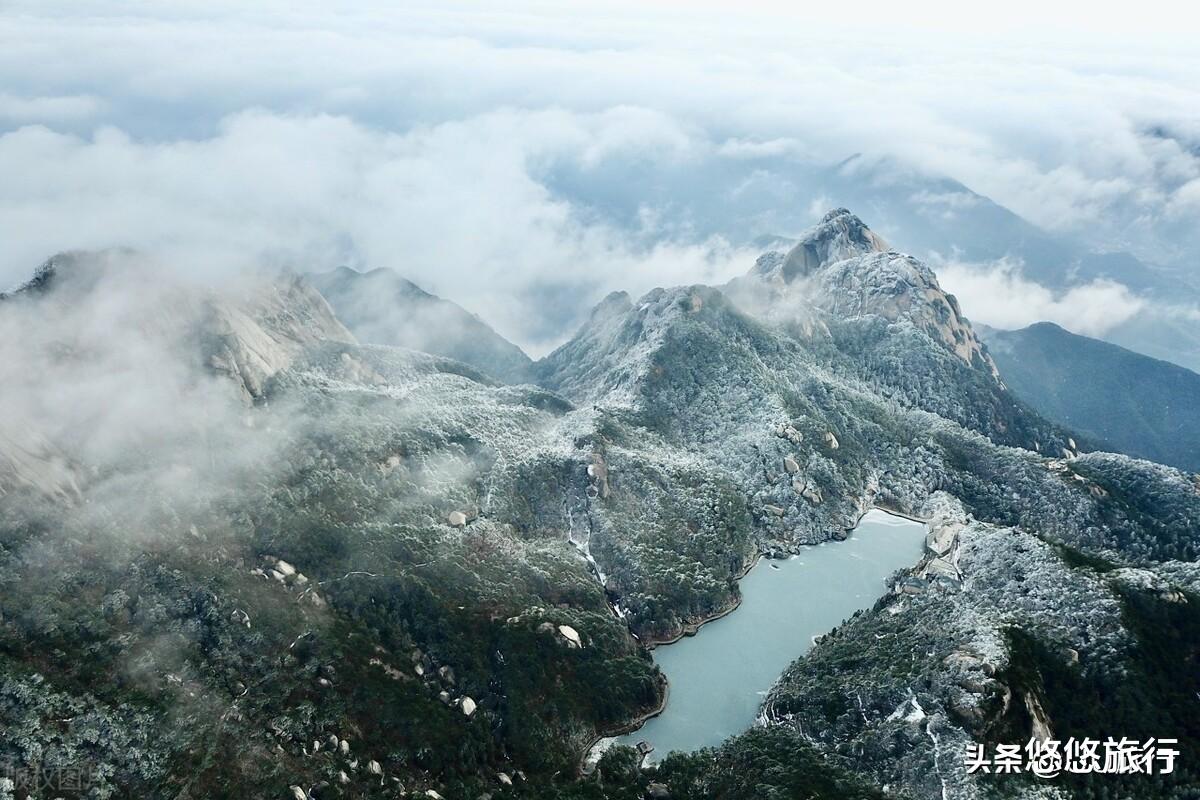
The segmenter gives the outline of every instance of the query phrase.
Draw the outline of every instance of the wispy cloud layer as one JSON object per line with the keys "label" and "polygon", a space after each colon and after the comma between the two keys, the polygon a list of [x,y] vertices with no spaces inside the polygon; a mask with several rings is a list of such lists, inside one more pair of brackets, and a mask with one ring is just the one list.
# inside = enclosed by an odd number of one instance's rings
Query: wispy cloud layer
{"label": "wispy cloud layer", "polygon": [[[786,212],[768,222],[790,234],[810,220],[819,198],[765,170],[762,162],[826,165],[863,151],[919,172],[950,175],[1044,227],[1100,249],[1128,247],[1153,260],[1184,262],[1200,242],[1191,222],[1200,206],[1200,63],[1182,22],[1153,39],[1115,38],[1122,26],[1099,14],[1075,31],[1066,15],[1043,14],[1039,37],[1058,46],[1027,46],[1001,18],[975,28],[948,4],[939,16],[955,33],[921,31],[891,10],[806,15],[762,2],[745,14],[675,3],[573,6],[570,13],[549,4],[362,4],[347,9],[306,2],[251,7],[220,2],[123,5],[119,13],[92,2],[16,3],[0,22],[0,175],[0,282],[13,283],[44,257],[61,249],[121,244],[169,251],[193,269],[216,270],[272,259],[321,270],[342,263],[392,267],[472,308],[507,335],[536,350],[549,346],[585,304],[609,289],[719,280],[747,267],[752,257],[679,208],[718,189],[702,176],[745,174],[716,200],[735,211],[746,198],[771,191]],[[614,223],[554,181],[566,171],[601,194],[649,177],[642,163],[675,164],[670,185],[634,187],[651,198],[632,219]],[[919,191],[911,201],[932,213],[955,214],[973,195]],[[1009,31],[1006,44],[987,39],[988,28]],[[1071,302],[1108,302],[1103,291]]]}
{"label": "wispy cloud layer", "polygon": [[987,265],[950,262],[939,266],[938,272],[941,284],[958,298],[964,308],[969,309],[972,321],[1003,329],[1016,329],[1041,321],[1051,321],[1077,333],[1100,337],[1142,312],[1148,302],[1123,285],[1107,280],[1095,280],[1056,292],[1025,277],[1019,265],[1009,261]]}
{"label": "wispy cloud layer", "polygon": [[266,262],[308,272],[342,264],[392,267],[429,288],[455,298],[536,351],[549,346],[587,305],[615,286],[642,292],[660,283],[723,282],[754,258],[717,238],[688,243],[661,242],[633,247],[628,232],[578,218],[569,204],[557,198],[529,174],[531,159],[567,157],[586,165],[636,141],[638,149],[675,149],[677,130],[653,114],[617,109],[590,116],[563,112],[499,112],[399,133],[382,132],[342,117],[246,112],[224,119],[214,137],[196,140],[138,141],[109,126],[86,138],[29,126],[0,138],[0,172],[10,177],[0,188],[0,212],[10,246],[5,256],[14,272],[30,267],[50,253],[69,248],[99,249],[130,244],[155,252],[192,273],[223,275]]}

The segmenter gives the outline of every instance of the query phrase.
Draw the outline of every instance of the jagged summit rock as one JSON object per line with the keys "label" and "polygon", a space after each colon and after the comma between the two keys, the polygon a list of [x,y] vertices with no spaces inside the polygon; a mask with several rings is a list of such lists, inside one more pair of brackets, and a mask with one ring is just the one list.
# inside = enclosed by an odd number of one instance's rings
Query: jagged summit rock
{"label": "jagged summit rock", "polygon": [[823,267],[856,256],[890,251],[889,245],[869,228],[860,218],[845,208],[838,208],[827,212],[818,224],[804,233],[793,247],[782,259],[760,260],[755,269],[758,273],[768,277],[777,277],[785,282],[790,283],[798,277],[806,276]]}
{"label": "jagged summit rock", "polygon": [[629,294],[624,291],[614,291],[605,297],[591,312],[589,322],[593,323],[625,313],[632,308],[632,301]]}
{"label": "jagged summit rock", "polygon": [[[764,257],[753,271],[720,289],[696,285],[654,290],[632,302],[621,293],[602,301],[576,336],[535,366],[540,383],[576,402],[632,411],[651,427],[706,443],[719,443],[716,458],[725,459],[737,449],[730,443],[745,433],[742,423],[757,413],[775,426],[795,419],[799,404],[782,399],[781,385],[825,384],[833,374],[915,408],[942,416],[1003,444],[1042,450],[1065,438],[1008,394],[987,354],[952,296],[942,291],[931,268],[911,257],[883,247],[850,212],[836,211],[819,227],[829,235],[822,241],[845,240],[826,252],[862,251],[824,264],[788,284],[779,270],[761,269],[765,264],[781,265],[783,256]],[[832,408],[810,409],[812,420],[828,416],[831,425],[811,432],[818,442],[830,430],[842,445],[854,446],[837,426]],[[691,407],[699,396],[706,402]]]}
{"label": "jagged summit rock", "polygon": [[403,347],[461,361],[505,383],[528,382],[532,362],[520,348],[500,335],[481,319],[455,303],[431,294],[392,270],[381,268],[362,273],[344,266],[332,271],[307,276],[332,306],[340,320],[364,343]]}
{"label": "jagged summit rock", "polygon": [[[144,261],[144,256],[129,248],[111,248],[100,251],[77,250],[60,252],[52,256],[36,268],[31,277],[5,292],[0,292],[0,301],[35,298],[56,289],[73,292],[77,297],[89,291],[100,281],[115,271],[127,269],[129,265]],[[59,289],[65,285],[70,289]]]}
{"label": "jagged summit rock", "polygon": [[30,294],[43,291],[52,283],[57,270],[56,259],[62,257],[57,257],[46,261],[36,269],[32,277],[10,289],[0,293],[0,301],[8,300],[24,294]]}
{"label": "jagged summit rock", "polygon": [[932,269],[914,257],[895,251],[852,212],[840,207],[827,213],[786,255],[776,252],[763,254],[745,277],[733,281],[724,288],[736,301],[756,315],[777,320],[802,321],[810,332],[826,332],[830,323],[872,317],[881,318],[889,324],[910,324],[932,337],[961,360],[998,380],[998,371],[953,296],[942,290]]}

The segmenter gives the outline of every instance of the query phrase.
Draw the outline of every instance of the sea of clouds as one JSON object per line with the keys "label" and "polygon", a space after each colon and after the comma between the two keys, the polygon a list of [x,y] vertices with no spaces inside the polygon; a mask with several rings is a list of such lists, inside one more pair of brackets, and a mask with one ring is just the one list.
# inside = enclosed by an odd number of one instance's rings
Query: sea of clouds
{"label": "sea of clouds", "polygon": [[[1096,250],[1129,250],[1145,261],[1188,268],[1200,242],[1200,62],[1187,15],[1136,32],[1101,13],[1056,15],[1021,2],[995,19],[977,19],[947,3],[929,3],[936,30],[885,6],[808,11],[758,2],[736,14],[715,4],[380,3],[331,6],[315,2],[246,4],[219,1],[174,3],[8,2],[0,24],[0,284],[16,284],[55,251],[127,246],[154,251],[189,272],[220,276],[265,262],[306,270],[386,266],[462,304],[536,355],[564,339],[592,303],[614,288],[640,292],[656,285],[723,281],[747,269],[757,254],[753,235],[795,235],[825,210],[819,191],[781,177],[784,164],[815,170],[862,152],[922,175],[948,176],[1053,234]],[[1142,310],[1147,301],[1125,285],[1090,281],[1075,287],[1044,287],[1034,265],[1001,259],[987,263],[947,263],[938,269],[972,318],[1005,328],[1047,317],[1093,335]],[[777,212],[753,217],[734,231],[692,211],[701,200],[740,219],[738,210],[771,197]],[[951,215],[975,194],[914,192],[912,201]],[[604,197],[620,192],[648,198],[625,216],[603,213]],[[906,245],[901,229],[886,231],[898,248]]]}

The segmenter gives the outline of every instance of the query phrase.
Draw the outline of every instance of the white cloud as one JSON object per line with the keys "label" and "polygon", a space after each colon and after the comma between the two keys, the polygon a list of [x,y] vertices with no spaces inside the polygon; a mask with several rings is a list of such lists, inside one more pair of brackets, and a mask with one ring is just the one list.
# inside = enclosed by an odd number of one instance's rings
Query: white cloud
{"label": "white cloud", "polygon": [[0,121],[16,124],[24,124],[32,122],[78,122],[95,116],[103,109],[104,103],[100,98],[90,95],[44,96],[26,97],[0,92]]}
{"label": "white cloud", "polygon": [[1180,186],[1172,195],[1168,204],[1168,210],[1174,217],[1190,217],[1190,221],[1194,222],[1196,215],[1200,215],[1200,178],[1195,178]]}
{"label": "white cloud", "polygon": [[744,158],[753,159],[767,157],[797,155],[807,155],[801,142],[790,138],[778,138],[762,141],[752,139],[732,138],[722,143],[716,151],[719,155],[732,158]]}
{"label": "white cloud", "polygon": [[504,111],[397,134],[370,129],[340,116],[287,117],[265,112],[245,112],[225,119],[211,139],[141,143],[110,127],[88,138],[60,134],[43,127],[27,127],[0,137],[0,172],[10,178],[0,185],[0,238],[7,242],[0,271],[15,280],[52,252],[132,245],[159,253],[189,273],[226,274],[267,259],[304,271],[329,269],[339,264],[391,267],[430,289],[456,299],[519,342],[538,352],[558,340],[593,300],[616,288],[644,291],[657,285],[727,280],[754,259],[716,238],[688,244],[662,241],[647,248],[630,246],[626,232],[584,221],[530,175],[530,161],[568,157],[587,167],[595,164],[600,150],[624,147],[633,141],[669,151],[687,152],[690,139],[659,116],[619,109],[599,114]]}
{"label": "white cloud", "polygon": [[[678,216],[670,198],[705,194],[709,187],[687,180],[708,166],[748,172],[725,204],[768,192],[799,223],[821,212],[784,177],[756,172],[751,159],[774,158],[829,165],[857,151],[956,178],[1044,227],[1080,237],[1095,247],[1130,247],[1145,255],[1185,261],[1200,243],[1195,227],[1181,223],[1197,205],[1200,69],[1186,14],[1172,13],[1172,25],[1144,25],[1092,8],[1083,16],[1038,7],[1036,32],[1054,47],[1031,45],[1019,5],[995,11],[982,23],[958,4],[934,3],[926,15],[910,7],[795,9],[764,2],[736,15],[720,4],[573,4],[569,10],[537,2],[356,4],[333,11],[326,4],[202,2],[106,4],[13,2],[0,21],[0,132],[0,237],[0,282],[15,282],[46,255],[65,248],[120,244],[171,250],[194,270],[261,259],[266,254],[321,269],[343,260],[392,267],[477,311],[505,333],[537,349],[561,334],[528,313],[536,302],[587,302],[606,288],[711,280],[742,268],[742,253]],[[599,186],[619,179],[666,200],[642,204],[630,231],[599,219],[550,188],[546,175],[565,163]],[[639,186],[637,169],[609,175],[613,162],[636,165],[639,159],[678,166],[672,186]],[[963,209],[949,194],[916,198],[950,215]],[[920,30],[916,18],[941,19],[940,30]]]}
{"label": "white cloud", "polygon": [[938,277],[942,286],[957,297],[964,312],[972,321],[1003,329],[1018,329],[1040,321],[1050,321],[1076,333],[1099,337],[1143,311],[1148,303],[1122,284],[1107,280],[1095,280],[1058,293],[1025,277],[1019,265],[1011,262],[981,265],[951,262],[938,266]]}
{"label": "white cloud", "polygon": [[[879,8],[856,16],[852,32],[836,24],[842,11],[796,20],[792,11],[762,3],[751,16],[736,16],[711,8],[686,12],[671,6],[573,6],[569,14],[538,4],[506,4],[503,10],[462,4],[440,7],[417,3],[356,6],[348,13],[301,2],[260,13],[231,3],[144,5],[109,16],[93,4],[57,4],[53,15],[36,3],[0,22],[8,46],[0,56],[0,75],[9,87],[36,83],[42,93],[111,95],[109,123],[147,126],[152,134],[205,131],[220,118],[254,106],[292,113],[330,112],[394,130],[485,113],[504,106],[593,112],[620,106],[650,109],[729,140],[728,151],[803,141],[803,153],[837,160],[857,150],[890,155],[951,175],[1044,225],[1069,230],[1098,223],[1127,203],[1154,211],[1158,200],[1143,187],[1199,174],[1196,158],[1145,129],[1195,130],[1200,91],[1200,62],[1193,49],[1171,47],[1187,40],[1188,20],[1176,13],[1156,38],[1129,39],[1130,20],[1097,12],[1059,18],[1039,7],[1038,30],[1050,37],[1069,18],[1076,30],[1062,33],[1055,48],[1026,47],[1022,38],[988,39],[989,26],[952,37],[894,28],[912,15]],[[1119,50],[1090,28],[1098,21],[1126,33]],[[940,19],[956,19],[966,29],[972,18],[937,3]],[[1022,18],[1012,11],[992,14],[988,26]],[[71,61],[49,58],[58,49],[72,52]]]}
{"label": "white cloud", "polygon": [[980,196],[963,191],[943,192],[931,192],[927,190],[923,190],[910,196],[909,201],[914,204],[940,210],[941,213],[951,216],[957,211],[977,206],[981,201]]}

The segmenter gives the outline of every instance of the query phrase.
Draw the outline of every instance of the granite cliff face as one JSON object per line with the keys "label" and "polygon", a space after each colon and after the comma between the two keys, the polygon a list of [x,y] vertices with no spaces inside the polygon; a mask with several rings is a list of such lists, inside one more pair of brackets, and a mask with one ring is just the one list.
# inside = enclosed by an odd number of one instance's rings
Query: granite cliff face
{"label": "granite cliff face", "polygon": [[[677,797],[873,797],[882,783],[915,796],[978,796],[986,787],[954,766],[966,741],[1025,737],[1035,721],[1057,733],[1087,727],[1065,709],[1071,686],[1114,692],[1130,668],[1147,677],[1162,704],[1190,683],[1142,652],[1159,643],[1137,622],[1166,615],[1151,631],[1186,631],[1194,592],[1200,495],[1194,476],[1119,456],[1079,452],[1070,436],[1009,395],[967,323],[926,266],[891,251],[850,213],[835,211],[787,256],[769,256],[726,290],[695,285],[606,298],[572,339],[530,369],[536,384],[504,386],[465,362],[388,345],[358,344],[305,282],[282,277],[219,293],[177,283],[117,256],[73,284],[61,271],[0,303],[0,327],[35,332],[0,361],[42,439],[0,438],[0,598],[0,721],[20,735],[0,741],[0,757],[55,765],[98,764],[100,796],[266,795],[570,797],[640,796],[652,782]],[[573,775],[588,742],[656,708],[665,690],[643,643],[672,638],[731,607],[739,578],[757,557],[845,536],[872,503],[937,520],[928,555],[870,612],[846,623],[789,670],[764,707],[764,725],[717,749],[640,771],[616,752],[585,782]],[[1072,650],[1080,670],[1046,659]]]}
{"label": "granite cliff face", "polygon": [[[983,433],[994,441],[1046,453],[1058,454],[1060,435],[1046,441],[1044,422],[1011,395],[999,377],[997,369],[953,297],[942,291],[929,267],[907,255],[883,249],[887,246],[850,212],[840,209],[830,212],[820,224],[802,236],[789,253],[765,253],[748,274],[729,283],[721,290],[750,316],[783,329],[789,336],[805,343],[813,359],[836,371],[867,383],[906,406],[920,408]],[[788,260],[805,265],[803,269],[787,269]]]}
{"label": "granite cliff face", "polygon": [[31,432],[6,427],[0,431],[0,496],[25,488],[30,488],[64,502],[74,502],[80,499],[79,477],[72,465],[64,455],[42,436]]}
{"label": "granite cliff face", "polygon": [[886,242],[867,227],[865,223],[846,208],[838,208],[827,213],[816,226],[804,233],[781,260],[773,259],[757,263],[754,272],[766,279],[788,284],[798,279],[810,276],[831,264],[874,253],[886,253],[892,249]]}
{"label": "granite cliff face", "polygon": [[760,257],[749,275],[731,284],[733,293],[767,316],[786,317],[797,305],[816,307],[835,320],[851,319],[871,315],[892,324],[906,323],[916,326],[968,364],[997,376],[997,370],[960,309],[956,299],[942,290],[931,268],[913,257],[896,252],[847,209],[836,209],[825,215],[819,224],[805,233],[787,254],[772,252]]}
{"label": "granite cliff face", "polygon": [[215,295],[205,300],[203,315],[198,325],[197,335],[202,341],[211,368],[232,378],[246,400],[263,400],[267,381],[290,366],[293,360],[310,346],[323,341],[354,343],[355,339],[335,316],[326,299],[301,277],[284,275],[273,279],[256,279],[235,296]]}

